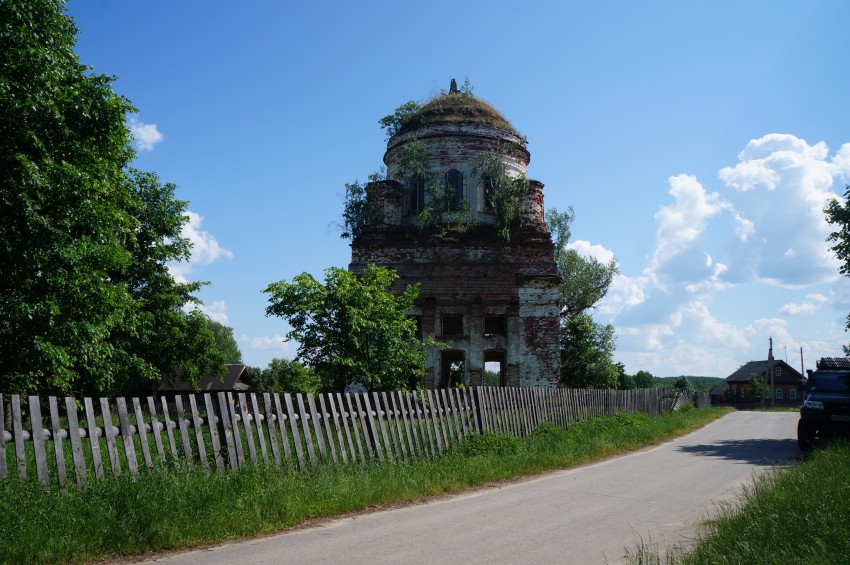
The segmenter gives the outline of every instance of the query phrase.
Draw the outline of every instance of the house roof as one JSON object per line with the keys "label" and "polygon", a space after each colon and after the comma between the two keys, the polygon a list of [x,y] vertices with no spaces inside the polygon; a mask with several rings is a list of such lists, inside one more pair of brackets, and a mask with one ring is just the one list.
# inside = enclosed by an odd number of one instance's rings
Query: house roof
{"label": "house roof", "polygon": [[816,364],[817,369],[822,370],[835,370],[850,371],[850,358],[844,357],[822,357]]}
{"label": "house roof", "polygon": [[401,127],[399,134],[409,132],[431,124],[450,124],[468,122],[485,124],[507,130],[515,134],[519,135],[513,127],[498,111],[485,101],[475,97],[458,93],[445,93],[437,96],[426,103]]}
{"label": "house roof", "polygon": [[725,380],[717,385],[710,391],[710,395],[717,396],[723,396],[729,388],[729,385]]}
{"label": "house roof", "polygon": [[[724,380],[727,383],[748,383],[753,374],[760,375],[767,378],[767,374],[768,360],[751,361],[743,365]],[[791,383],[798,384],[805,380],[801,374],[787,363],[781,360],[773,360],[774,367],[778,366],[782,368],[780,376],[774,377],[774,383]]]}
{"label": "house roof", "polygon": [[[228,364],[226,373],[223,377],[219,378],[207,375],[202,377],[199,381],[197,391],[204,392],[237,391],[241,391],[248,390],[249,386],[246,382],[248,379],[247,367],[243,364]],[[169,382],[163,381],[160,387],[160,391],[181,391],[194,392],[197,390],[192,388],[190,384],[180,378],[176,378]]]}

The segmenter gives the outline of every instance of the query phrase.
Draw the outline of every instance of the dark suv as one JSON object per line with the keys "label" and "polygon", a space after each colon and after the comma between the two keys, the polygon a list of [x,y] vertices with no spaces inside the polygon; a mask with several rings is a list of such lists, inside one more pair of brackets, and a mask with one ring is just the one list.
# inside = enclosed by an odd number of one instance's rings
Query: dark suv
{"label": "dark suv", "polygon": [[817,370],[810,373],[804,392],[804,401],[800,409],[800,419],[798,423],[798,443],[801,451],[808,452],[824,438],[834,433],[850,434],[850,360],[843,358],[823,358],[817,364]]}

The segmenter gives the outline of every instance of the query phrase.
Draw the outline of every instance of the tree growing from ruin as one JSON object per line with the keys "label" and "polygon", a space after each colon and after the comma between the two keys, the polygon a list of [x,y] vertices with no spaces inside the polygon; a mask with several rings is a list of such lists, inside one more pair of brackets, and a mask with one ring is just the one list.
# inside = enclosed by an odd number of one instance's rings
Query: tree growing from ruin
{"label": "tree growing from ruin", "polygon": [[396,390],[406,388],[411,378],[420,377],[424,374],[425,359],[423,345],[437,345],[431,341],[424,343],[418,338],[416,321],[408,315],[418,294],[418,285],[408,285],[402,292],[393,293],[392,288],[398,274],[389,269],[370,264],[360,276],[339,268],[326,269],[324,284],[305,272],[295,276],[291,282],[281,281],[270,284],[266,289],[270,303],[265,314],[284,318],[292,328],[287,336],[299,342],[298,359],[308,365],[326,382],[332,383],[332,390],[342,391],[349,385],[360,385],[369,391]]}

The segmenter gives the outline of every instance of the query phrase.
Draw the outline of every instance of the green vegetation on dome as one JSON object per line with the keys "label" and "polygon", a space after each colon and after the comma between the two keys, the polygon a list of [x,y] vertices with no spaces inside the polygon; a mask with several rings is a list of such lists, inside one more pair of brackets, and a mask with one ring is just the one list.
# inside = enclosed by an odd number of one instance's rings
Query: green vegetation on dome
{"label": "green vegetation on dome", "polygon": [[398,133],[405,133],[430,124],[470,122],[486,124],[508,130],[518,135],[520,135],[507,120],[494,108],[488,103],[471,95],[460,92],[441,93],[426,103],[401,126]]}
{"label": "green vegetation on dome", "polygon": [[432,124],[473,123],[485,124],[504,129],[522,137],[504,117],[488,103],[473,96],[471,82],[466,78],[459,88],[453,78],[449,91],[445,91],[425,102],[409,101],[397,108],[393,113],[379,120],[381,127],[385,130],[388,140],[395,136]]}

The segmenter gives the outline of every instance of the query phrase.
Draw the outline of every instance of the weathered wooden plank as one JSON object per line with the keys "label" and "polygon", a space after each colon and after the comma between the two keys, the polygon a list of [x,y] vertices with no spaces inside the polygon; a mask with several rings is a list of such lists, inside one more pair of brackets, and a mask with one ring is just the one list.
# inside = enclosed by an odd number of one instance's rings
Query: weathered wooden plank
{"label": "weathered wooden plank", "polygon": [[4,395],[0,392],[0,479],[8,478],[8,471],[6,454],[5,421],[5,402]]}
{"label": "weathered wooden plank", "polygon": [[297,415],[293,408],[291,396],[290,394],[284,394],[284,402],[286,409],[292,435],[294,448],[299,467],[302,471],[305,467],[305,462],[303,453],[302,444],[297,423]]}
{"label": "weathered wooden plank", "polygon": [[12,418],[13,434],[15,445],[15,452],[17,472],[19,478],[26,478],[27,474],[25,449],[24,446],[24,435],[22,415],[20,405],[20,395],[12,395],[11,400]]}
{"label": "weathered wooden plank", "polygon": [[62,440],[61,435],[61,423],[59,413],[57,399],[53,395],[48,398],[51,427],[51,431],[54,449],[54,454],[56,462],[57,478],[60,487],[64,487],[66,480],[66,467]]}
{"label": "weathered wooden plank", "polygon": [[497,387],[485,387],[485,392],[487,396],[487,405],[489,410],[489,414],[492,424],[492,431],[495,433],[504,433],[502,413],[498,403],[497,391]]}
{"label": "weathered wooden plank", "polygon": [[242,466],[245,461],[243,446],[241,438],[242,435],[239,430],[239,418],[237,415],[238,398],[231,392],[226,392],[226,398],[229,409],[229,417],[236,455],[236,459],[237,467]]}
{"label": "weathered wooden plank", "polygon": [[233,430],[231,427],[233,417],[230,411],[230,405],[228,402],[226,394],[222,391],[217,393],[217,397],[218,411],[220,415],[221,430],[223,434],[228,454],[228,462],[231,469],[233,470],[237,469],[239,464],[235,448],[235,442]]}
{"label": "weathered wooden plank", "polygon": [[325,443],[321,428],[321,417],[318,413],[316,408],[314,395],[307,393],[306,398],[314,433],[314,438],[319,451],[320,458],[324,462],[328,461]]}
{"label": "weathered wooden plank", "polygon": [[161,430],[154,398],[149,396],[147,399],[148,410],[151,422],[151,427],[153,432],[155,447],[159,458],[163,464],[165,461],[165,457],[164,446],[162,441]]}
{"label": "weathered wooden plank", "polygon": [[428,406],[427,397],[424,390],[415,391],[415,408],[423,442],[426,448],[425,456],[436,456],[437,452],[435,438],[434,440],[430,418],[430,411]]}
{"label": "weathered wooden plank", "polygon": [[177,425],[171,418],[168,407],[167,401],[165,397],[160,398],[164,424],[166,431],[171,455],[174,462],[176,462],[178,458],[178,453],[175,440],[174,429]]}
{"label": "weathered wooden plank", "polygon": [[313,466],[317,465],[317,459],[314,446],[312,434],[309,425],[309,419],[306,408],[305,409],[304,399],[301,393],[297,393],[296,396],[298,406],[299,414],[301,421],[304,438],[310,462]]}
{"label": "weathered wooden plank", "polygon": [[100,441],[98,437],[100,431],[96,424],[95,413],[91,397],[84,397],[84,407],[86,419],[88,435],[92,457],[92,461],[95,477],[100,480],[104,475],[102,456],[100,446]]}
{"label": "weathered wooden plank", "polygon": [[367,443],[373,446],[379,460],[384,460],[384,451],[381,445],[381,441],[375,421],[377,417],[379,424],[380,422],[380,415],[377,406],[374,412],[371,404],[368,393],[362,393],[362,398],[366,412],[367,419],[369,423],[369,434],[367,434]]}
{"label": "weathered wooden plank", "polygon": [[[346,448],[343,437],[340,420],[340,415],[334,403],[334,399],[332,394],[328,392],[327,400],[333,421],[341,458],[344,463],[348,463],[348,456],[346,452]],[[324,406],[322,408],[324,411]]]}
{"label": "weathered wooden plank", "polygon": [[250,393],[249,397],[256,427],[258,441],[260,448],[260,452],[265,463],[268,462],[268,457],[267,446],[262,423],[262,419],[256,395],[255,393]]}
{"label": "weathered wooden plank", "polygon": [[184,411],[182,396],[175,396],[175,404],[178,421],[177,422],[180,433],[181,441],[187,464],[191,464],[194,459],[188,432],[188,428],[190,423]]}
{"label": "weathered wooden plank", "polygon": [[414,393],[407,392],[401,393],[406,410],[407,418],[410,422],[410,429],[408,433],[412,433],[412,437],[413,445],[412,450],[416,459],[418,456],[427,457],[427,450],[419,435],[420,423],[420,418],[415,407],[417,402],[412,398]]}
{"label": "weathered wooden plank", "polygon": [[[83,451],[79,423],[76,408],[76,400],[71,397],[66,397],[65,401],[66,415],[68,423],[68,430],[75,473],[75,478],[78,485],[84,485],[87,477],[87,471]],[[64,469],[64,457],[63,457],[62,465]]]}
{"label": "weathered wooden plank", "polygon": [[514,392],[514,398],[522,437],[527,437],[530,432],[527,415],[527,405],[525,393],[526,389],[522,388],[517,388]]}
{"label": "weathered wooden plank", "polygon": [[383,408],[383,414],[386,426],[389,431],[390,443],[386,443],[387,434],[382,425],[382,434],[384,438],[387,446],[387,452],[388,458],[400,461],[399,450],[397,442],[397,438],[394,429],[393,414],[391,409],[385,392],[381,392],[379,397],[377,392],[373,393],[377,403]]}
{"label": "weathered wooden plank", "polygon": [[365,422],[356,394],[352,402],[352,394],[345,393],[346,404],[349,412],[352,429],[352,433],[356,443],[360,462],[366,461],[366,457],[364,451],[361,439],[366,428]]}
{"label": "weathered wooden plank", "polygon": [[408,430],[407,436],[405,436],[405,431],[402,427],[402,421],[407,422],[407,419],[403,413],[404,410],[400,402],[395,401],[398,391],[390,391],[390,404],[392,404],[393,412],[395,415],[396,432],[398,432],[398,442],[401,449],[401,456],[404,461],[408,461],[409,457],[407,453],[407,446],[404,442],[406,437],[408,442],[410,441],[410,430]]}
{"label": "weathered wooden plank", "polygon": [[440,403],[442,404],[443,412],[442,424],[443,426],[443,436],[445,439],[447,448],[456,443],[455,435],[455,431],[452,427],[452,412],[449,406],[446,389],[442,388],[440,391]]}
{"label": "weathered wooden plank", "polygon": [[145,464],[148,470],[152,468],[152,464],[150,452],[145,423],[139,400],[138,398],[134,397],[132,399],[132,404],[137,424],[137,429],[140,440],[141,447]]}
{"label": "weathered wooden plank", "polygon": [[320,416],[323,422],[329,450],[333,463],[337,463],[338,461],[335,448],[333,435],[330,424],[330,415],[326,407],[325,398],[323,394],[318,394]]}
{"label": "weathered wooden plank", "polygon": [[28,399],[34,456],[35,456],[36,471],[39,482],[45,485],[49,483],[46,454],[44,432],[41,415],[40,400],[38,396],[29,396]]}
{"label": "weathered wooden plank", "polygon": [[248,446],[249,456],[252,461],[257,461],[257,454],[256,447],[252,425],[252,419],[246,400],[246,395],[242,392],[238,393],[238,398],[242,423]]}
{"label": "weathered wooden plank", "polygon": [[439,420],[440,420],[439,407],[435,400],[436,396],[430,390],[425,391],[428,401],[428,406],[431,419],[431,423],[436,441],[437,453],[442,454],[444,445],[442,439]]}
{"label": "weathered wooden plank", "polygon": [[290,445],[289,434],[286,425],[288,420],[282,408],[280,397],[279,393],[273,393],[272,398],[274,403],[281,439],[283,450],[283,459],[288,466],[292,460],[292,454]]}
{"label": "weathered wooden plank", "polygon": [[210,467],[207,457],[205,444],[202,429],[203,431],[203,423],[198,411],[196,395],[192,394],[188,396],[190,405],[191,415],[191,421],[194,433],[199,460],[205,469],[209,469]]}
{"label": "weathered wooden plank", "polygon": [[471,419],[469,420],[468,425],[471,431],[477,434],[481,434],[480,424],[478,418],[475,394],[476,395],[475,389],[468,387],[463,390],[468,409],[468,413]]}
{"label": "weathered wooden plank", "polygon": [[[369,429],[367,414],[366,415],[365,402],[361,404],[361,398],[363,395],[359,393],[355,393],[349,398],[353,398],[356,409],[356,413],[359,423],[359,430],[355,426],[356,437],[358,444],[358,448],[360,448],[362,439],[362,444],[366,447],[365,452],[368,452],[368,459],[374,458],[375,453]],[[364,454],[364,450],[360,450],[361,458]],[[364,457],[362,460],[365,461]]]}
{"label": "weathered wooden plank", "polygon": [[221,443],[219,437],[219,425],[217,421],[219,418],[217,417],[211,395],[208,393],[204,393],[203,398],[206,410],[207,418],[207,425],[209,432],[212,448],[214,461],[220,474],[224,474],[226,469],[222,452]]}
{"label": "weathered wooden plank", "polygon": [[396,409],[396,399],[398,402],[398,409],[401,415],[401,420],[404,425],[404,431],[403,436],[407,442],[407,448],[410,459],[416,460],[416,449],[413,442],[413,434],[410,428],[410,414],[404,400],[407,393],[398,390],[394,393],[393,404],[393,408]]}
{"label": "weathered wooden plank", "polygon": [[349,404],[348,408],[345,404],[345,399],[341,393],[336,393],[336,402],[340,415],[346,442],[350,456],[350,460],[353,462],[357,461],[357,453],[356,453],[349,424],[349,417],[351,420],[351,424],[356,432],[356,424]]}
{"label": "weathered wooden plank", "polygon": [[133,440],[133,431],[130,424],[126,400],[124,397],[118,397],[116,400],[118,411],[120,427],[120,432],[124,447],[125,454],[129,471],[134,475],[138,474],[138,465],[136,455],[135,446]]}
{"label": "weathered wooden plank", "polygon": [[106,439],[107,446],[107,450],[113,475],[117,476],[121,475],[122,471],[121,465],[116,443],[116,430],[112,423],[111,409],[106,398],[100,398],[101,413],[104,423],[104,435]]}
{"label": "weathered wooden plank", "polygon": [[490,432],[490,424],[488,420],[488,412],[486,404],[485,387],[480,386],[475,388],[475,407],[479,420],[479,433]]}
{"label": "weathered wooden plank", "polygon": [[464,398],[464,393],[467,389],[467,387],[459,389],[453,389],[453,409],[456,410],[458,425],[458,429],[461,435],[461,438],[464,439],[468,436],[466,404]]}
{"label": "weathered wooden plank", "polygon": [[274,415],[272,407],[271,397],[269,393],[263,393],[263,401],[266,419],[266,424],[269,437],[269,443],[276,466],[281,467],[281,458],[275,428]]}

